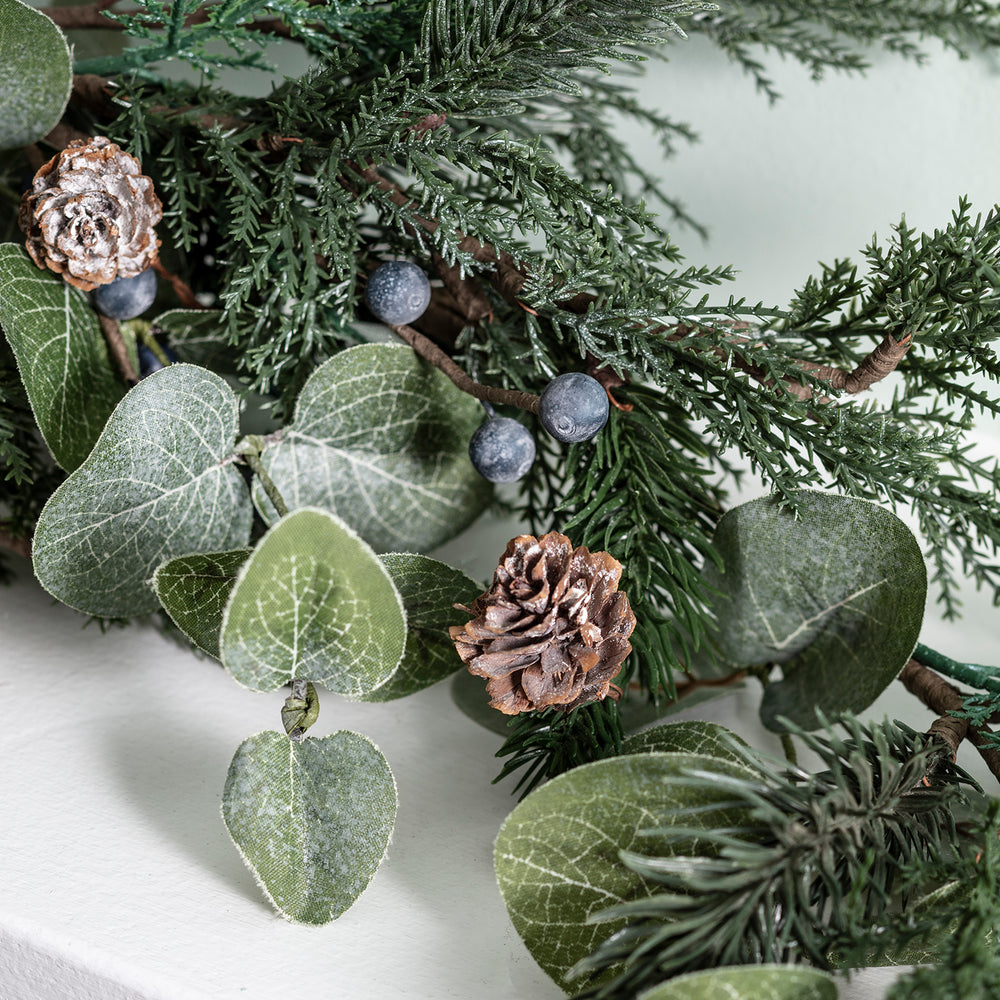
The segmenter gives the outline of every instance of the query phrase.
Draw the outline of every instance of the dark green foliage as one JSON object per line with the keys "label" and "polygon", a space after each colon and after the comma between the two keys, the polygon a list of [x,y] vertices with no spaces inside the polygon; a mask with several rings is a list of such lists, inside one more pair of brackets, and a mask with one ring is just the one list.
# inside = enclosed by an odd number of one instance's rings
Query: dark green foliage
{"label": "dark green foliage", "polygon": [[541,782],[580,765],[620,754],[623,731],[617,702],[610,698],[587,704],[570,711],[547,709],[524,714],[513,723],[511,734],[495,756],[508,758],[494,784],[522,768],[526,768],[513,790],[523,798]]}
{"label": "dark green foliage", "polygon": [[[10,349],[5,338],[0,335],[0,533],[15,539],[29,539],[39,512],[50,495],[64,478],[64,474],[55,466],[39,434]],[[3,561],[3,547],[0,545],[0,581],[6,580],[8,573]]]}
{"label": "dark green foliage", "polygon": [[758,89],[774,101],[778,95],[764,65],[752,51],[776,52],[805,64],[816,81],[828,70],[861,71],[870,65],[857,45],[881,45],[888,50],[921,63],[927,56],[920,44],[935,39],[965,56],[973,48],[995,46],[1000,40],[1000,6],[981,0],[881,0],[867,4],[851,0],[824,0],[823,4],[802,0],[781,0],[769,3],[733,1],[720,4],[717,12],[696,15],[686,27],[689,31],[705,33],[754,79]]}
{"label": "dark green foliage", "polygon": [[939,924],[953,928],[936,954],[934,966],[919,968],[901,979],[890,990],[886,1000],[992,1000],[1000,994],[1000,940],[997,935],[1000,924],[1000,805],[993,803],[975,834],[981,849],[974,854],[964,854],[949,867],[948,875],[964,887],[950,913],[935,914]]}
{"label": "dark green foliage", "polygon": [[[751,820],[743,827],[710,831],[670,826],[649,831],[678,845],[678,852],[655,857],[623,852],[622,861],[657,888],[652,895],[606,910],[602,917],[628,919],[628,924],[578,966],[578,973],[598,973],[624,962],[617,975],[578,995],[583,999],[624,1000],[672,975],[716,966],[797,961],[828,968],[830,954],[846,941],[871,940],[871,928],[893,921],[888,909],[897,903],[907,874],[920,869],[933,887],[938,882],[937,867],[974,849],[956,826],[954,809],[969,798],[963,789],[974,783],[951,762],[949,748],[894,722],[865,726],[850,717],[842,722],[847,736],[795,733],[828,769],[816,774],[776,768],[749,749],[733,746],[760,775],[752,780],[709,771],[690,773],[691,786],[728,790],[734,804],[747,808]],[[697,837],[699,854],[684,853],[691,837]]]}

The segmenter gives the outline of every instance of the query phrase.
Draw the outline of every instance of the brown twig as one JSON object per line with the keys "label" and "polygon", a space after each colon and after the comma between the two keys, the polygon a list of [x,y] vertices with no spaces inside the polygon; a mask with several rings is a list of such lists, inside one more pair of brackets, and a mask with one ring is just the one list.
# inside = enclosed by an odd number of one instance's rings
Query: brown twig
{"label": "brown twig", "polygon": [[420,355],[444,373],[460,389],[476,398],[493,404],[514,406],[534,413],[538,413],[539,397],[533,394],[484,385],[475,381],[442,350],[421,333],[406,325],[390,325],[391,329]]}
{"label": "brown twig", "polygon": [[50,18],[56,25],[65,30],[86,29],[98,29],[116,31],[125,31],[125,25],[105,16],[105,12],[109,10],[117,0],[97,0],[97,2],[80,6],[39,8],[39,12]]}
{"label": "brown twig", "polygon": [[[899,678],[910,692],[915,695],[929,708],[940,716],[963,709],[964,698],[960,690],[930,669],[911,658],[904,667]],[[974,745],[995,777],[1000,781],[1000,754],[987,739],[991,731],[986,725],[975,727],[969,725],[965,737]],[[938,734],[950,744],[951,740],[938,730]]]}
{"label": "brown twig", "polygon": [[8,550],[26,559],[31,559],[31,543],[30,539],[17,537],[0,527],[0,547]]}
{"label": "brown twig", "polygon": [[185,308],[201,310],[207,308],[195,296],[191,289],[179,276],[168,270],[158,257],[152,265],[157,274],[171,285],[181,303]]}
{"label": "brown twig", "polygon": [[133,366],[123,339],[118,322],[98,313],[99,322],[111,355],[121,373],[130,386],[138,383],[138,376]]}
{"label": "brown twig", "polygon": [[747,677],[747,670],[738,670],[721,678],[700,679],[688,673],[686,675],[689,679],[683,683],[675,686],[676,696],[674,700],[678,701],[685,697],[695,690],[705,687],[723,687],[731,685]]}

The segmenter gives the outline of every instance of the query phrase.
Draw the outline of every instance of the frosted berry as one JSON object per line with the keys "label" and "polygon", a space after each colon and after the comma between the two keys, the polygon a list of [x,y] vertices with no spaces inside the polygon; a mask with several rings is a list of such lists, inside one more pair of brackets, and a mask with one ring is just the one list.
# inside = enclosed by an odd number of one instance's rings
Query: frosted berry
{"label": "frosted berry", "polygon": [[593,438],[604,426],[609,416],[609,401],[606,391],[597,380],[583,373],[571,372],[556,377],[550,382],[541,395],[539,406],[539,418],[546,430],[558,440],[565,442],[581,442]]}
{"label": "frosted berry", "polygon": [[[164,367],[152,350],[144,343],[140,342],[137,349],[139,364],[139,375],[141,379]],[[168,346],[160,345],[169,361],[173,363],[178,361],[177,355]]]}
{"label": "frosted berry", "polygon": [[490,481],[496,483],[512,482],[521,478],[528,472],[535,458],[535,443],[530,431],[516,420],[504,417],[493,417],[478,427],[470,440],[469,451],[470,458],[478,473]]}
{"label": "frosted berry", "polygon": [[430,303],[431,291],[429,280],[421,268],[407,261],[391,261],[382,264],[370,275],[366,291],[366,301],[371,310],[382,322],[392,325],[402,325],[412,323],[426,311]]}
{"label": "frosted berry", "polygon": [[126,278],[117,278],[109,283],[98,286],[94,293],[94,303],[98,312],[111,319],[124,320],[135,318],[147,310],[154,302],[157,290],[156,275],[151,267],[134,277]]}

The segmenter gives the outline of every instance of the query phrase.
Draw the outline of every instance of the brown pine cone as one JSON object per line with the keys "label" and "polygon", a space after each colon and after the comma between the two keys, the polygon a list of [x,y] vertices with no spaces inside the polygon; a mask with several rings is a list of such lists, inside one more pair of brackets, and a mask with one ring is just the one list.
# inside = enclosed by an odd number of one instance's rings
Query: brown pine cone
{"label": "brown pine cone", "polygon": [[162,217],[162,207],[149,177],[142,175],[139,161],[106,138],[96,137],[90,140],[75,140],[37,171],[31,189],[23,194],[18,221],[27,236],[26,249],[36,264],[62,275],[67,282],[87,292],[120,277],[134,277],[155,263],[160,243],[153,229]]}
{"label": "brown pine cone", "polygon": [[616,589],[623,567],[606,552],[591,553],[584,547],[574,549],[568,536],[553,532],[538,538],[526,534],[510,540],[496,571],[491,589],[477,598],[468,610],[475,617],[466,625],[449,629],[458,652],[472,674],[486,677],[491,706],[509,715],[549,707],[567,710],[604,697],[631,648],[628,638],[637,624],[626,595]]}

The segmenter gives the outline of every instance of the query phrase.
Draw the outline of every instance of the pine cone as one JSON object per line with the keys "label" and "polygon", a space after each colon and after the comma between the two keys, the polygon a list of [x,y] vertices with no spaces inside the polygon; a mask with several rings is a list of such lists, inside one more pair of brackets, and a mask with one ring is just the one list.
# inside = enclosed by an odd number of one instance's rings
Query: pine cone
{"label": "pine cone", "polygon": [[491,706],[509,715],[547,707],[569,710],[587,702],[603,699],[631,648],[628,638],[637,622],[625,594],[616,590],[623,567],[606,552],[591,553],[584,547],[574,549],[568,536],[553,532],[538,538],[525,534],[510,541],[496,571],[491,589],[477,598],[468,610],[475,618],[466,625],[449,629],[458,652],[472,674],[488,678],[487,690]]}
{"label": "pine cone", "polygon": [[149,177],[142,175],[139,161],[106,138],[98,136],[90,140],[75,140],[37,171],[31,189],[23,194],[18,223],[27,236],[26,249],[36,264],[62,275],[67,282],[87,292],[118,277],[134,277],[156,262],[159,244],[153,228],[162,218],[162,207]]}

